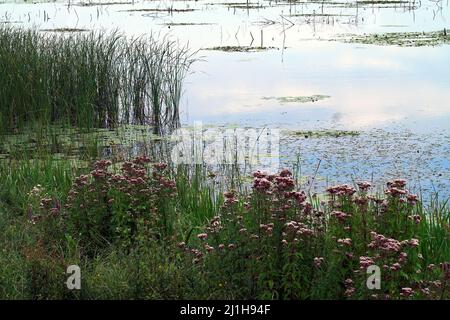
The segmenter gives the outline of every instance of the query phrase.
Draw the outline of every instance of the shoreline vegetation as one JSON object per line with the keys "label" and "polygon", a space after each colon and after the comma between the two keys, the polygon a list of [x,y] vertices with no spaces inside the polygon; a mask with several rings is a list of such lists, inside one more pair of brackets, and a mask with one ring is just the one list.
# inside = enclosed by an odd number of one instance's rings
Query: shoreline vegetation
{"label": "shoreline vegetation", "polygon": [[[426,208],[417,196],[407,191],[406,181],[399,179],[388,182],[384,194],[370,193],[371,183],[359,181],[355,186],[339,185],[327,188],[325,197],[319,197],[297,189],[291,171],[287,170],[271,175],[258,171],[253,173],[253,184],[250,190],[235,188],[225,192],[210,181],[215,179],[201,168],[182,165],[176,167],[153,161],[146,156],[139,156],[129,161],[114,163],[108,160],[97,160],[90,169],[76,170],[65,162],[21,162],[1,167],[0,173],[6,180],[0,196],[1,253],[0,296],[9,299],[23,298],[28,299],[188,299],[449,299],[450,271],[450,253],[449,238],[450,214],[448,203],[434,201]],[[74,264],[80,266],[83,275],[81,290],[68,291],[65,285],[65,267]],[[366,288],[367,270],[372,264],[381,268],[381,290],[370,290]]]}

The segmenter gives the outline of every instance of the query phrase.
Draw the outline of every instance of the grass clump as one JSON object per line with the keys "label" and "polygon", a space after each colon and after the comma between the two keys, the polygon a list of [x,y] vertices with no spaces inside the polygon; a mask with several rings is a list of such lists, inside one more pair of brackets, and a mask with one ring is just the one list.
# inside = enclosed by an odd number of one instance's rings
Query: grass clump
{"label": "grass clump", "polygon": [[182,81],[192,61],[185,48],[178,49],[174,43],[166,40],[159,42],[153,36],[129,39],[117,32],[107,33],[98,32],[66,33],[62,35],[2,26],[0,30],[0,71],[2,75],[0,82],[0,132],[18,131],[26,126],[56,124],[71,125],[83,128],[96,128],[100,127],[113,128],[123,123],[142,124],[153,124],[155,132],[160,132],[165,125],[178,125],[179,106],[182,89]]}
{"label": "grass clump", "polygon": [[40,31],[45,32],[59,32],[63,33],[72,32],[88,32],[89,30],[90,29],[74,28],[54,28],[52,29],[40,29]]}

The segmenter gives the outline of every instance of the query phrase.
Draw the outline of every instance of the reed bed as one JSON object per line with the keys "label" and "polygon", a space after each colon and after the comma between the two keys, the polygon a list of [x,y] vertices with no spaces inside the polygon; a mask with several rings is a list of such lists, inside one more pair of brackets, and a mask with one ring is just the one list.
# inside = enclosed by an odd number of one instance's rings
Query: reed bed
{"label": "reed bed", "polygon": [[121,124],[151,124],[155,133],[161,133],[165,128],[177,127],[182,87],[182,82],[193,60],[186,47],[178,47],[176,43],[165,39],[159,40],[153,35],[129,38],[117,31],[107,33],[99,32],[56,34],[45,33],[34,29],[27,30],[3,25],[0,29],[0,132],[15,132],[29,126],[56,124],[75,126],[82,128],[114,128]]}

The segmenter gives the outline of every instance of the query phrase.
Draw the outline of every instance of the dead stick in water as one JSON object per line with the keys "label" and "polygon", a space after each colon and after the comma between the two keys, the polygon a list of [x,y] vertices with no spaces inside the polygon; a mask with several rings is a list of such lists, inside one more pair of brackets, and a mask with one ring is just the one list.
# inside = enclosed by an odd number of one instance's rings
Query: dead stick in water
{"label": "dead stick in water", "polygon": [[260,47],[263,48],[263,29],[261,29],[261,43]]}

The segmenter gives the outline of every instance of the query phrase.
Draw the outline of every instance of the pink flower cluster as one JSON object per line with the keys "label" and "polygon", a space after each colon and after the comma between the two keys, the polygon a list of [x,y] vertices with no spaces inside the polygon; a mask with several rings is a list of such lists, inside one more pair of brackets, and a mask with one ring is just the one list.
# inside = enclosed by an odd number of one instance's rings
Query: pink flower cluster
{"label": "pink flower cluster", "polygon": [[329,214],[334,217],[341,223],[345,222],[348,218],[352,216],[351,214],[348,214],[341,211],[333,211]]}
{"label": "pink flower cluster", "polygon": [[[215,216],[209,221],[209,225],[205,228],[207,233],[213,234],[218,233],[222,228],[222,226],[220,216]],[[206,232],[205,235],[207,236]]]}
{"label": "pink flower cluster", "polygon": [[137,165],[144,166],[146,164],[150,163],[151,161],[149,157],[145,155],[140,155],[142,156],[138,156],[133,159],[132,162]]}
{"label": "pink flower cluster", "polygon": [[400,295],[404,297],[409,297],[414,294],[414,292],[412,288],[408,287],[403,287],[405,288],[401,288],[401,292]]}
{"label": "pink flower cluster", "polygon": [[106,179],[111,175],[108,171],[108,167],[113,163],[109,160],[99,160],[95,162],[94,166],[94,170],[90,172],[91,176],[95,179],[93,180],[99,180]]}
{"label": "pink flower cluster", "polygon": [[290,221],[285,224],[285,226],[288,232],[290,232],[292,236],[310,236],[314,234],[314,231],[308,227],[308,226],[303,223],[295,221]]}
{"label": "pink flower cluster", "polygon": [[372,240],[368,245],[369,248],[374,249],[379,249],[386,252],[398,252],[400,251],[402,247],[402,243],[401,243],[397,240],[390,238],[388,238],[381,234],[372,231],[370,234],[371,234]]}
{"label": "pink flower cluster", "polygon": [[81,187],[86,186],[88,183],[89,176],[87,175],[82,175],[80,176],[75,178],[74,183],[76,186]]}
{"label": "pink flower cluster", "polygon": [[444,278],[448,280],[450,280],[450,262],[442,262],[444,263],[440,263],[440,267],[442,271],[444,274]]}
{"label": "pink flower cluster", "polygon": [[204,240],[208,238],[208,234],[206,233],[201,233],[197,235],[198,238],[202,240]]}
{"label": "pink flower cluster", "polygon": [[257,171],[253,173],[254,180],[253,181],[253,188],[259,191],[266,191],[266,192],[270,190],[272,185],[272,181],[274,180],[275,176],[273,175],[269,175],[266,173],[261,171]]}
{"label": "pink flower cluster", "polygon": [[341,184],[343,185],[338,185],[330,187],[329,186],[326,190],[329,194],[339,196],[351,196],[356,192],[355,188],[352,187],[346,184]]}
{"label": "pink flower cluster", "polygon": [[386,190],[385,193],[394,197],[398,197],[407,194],[407,191],[403,189],[400,189],[395,187],[391,187]]}
{"label": "pink flower cluster", "polygon": [[109,160],[102,159],[95,162],[94,167],[96,169],[102,170],[106,170],[108,167],[112,165],[112,162]]}
{"label": "pink flower cluster", "polygon": [[406,180],[404,179],[395,179],[392,181],[387,182],[388,189],[389,188],[395,188],[404,189],[406,185]]}
{"label": "pink flower cluster", "polygon": [[274,225],[274,223],[269,223],[267,224],[260,224],[260,229],[266,233],[266,234],[271,235],[273,231]]}
{"label": "pink flower cluster", "polygon": [[293,189],[294,189],[295,185],[290,172],[286,170],[289,174],[282,175],[275,177],[276,186],[276,190],[280,192],[285,191],[289,191]]}
{"label": "pink flower cluster", "polygon": [[393,263],[391,267],[390,265],[390,270],[396,272],[394,271],[398,271],[401,267],[400,263],[396,262],[397,263]]}
{"label": "pink flower cluster", "polygon": [[235,191],[233,190],[234,191],[229,191],[224,193],[225,201],[225,205],[228,206],[233,204],[238,203],[237,195]]}
{"label": "pink flower cluster", "polygon": [[162,171],[166,169],[167,168],[167,164],[163,163],[157,163],[153,165],[154,169],[158,171]]}
{"label": "pink flower cluster", "polygon": [[412,220],[415,224],[420,224],[421,220],[421,216],[419,215],[412,215],[407,217]]}

